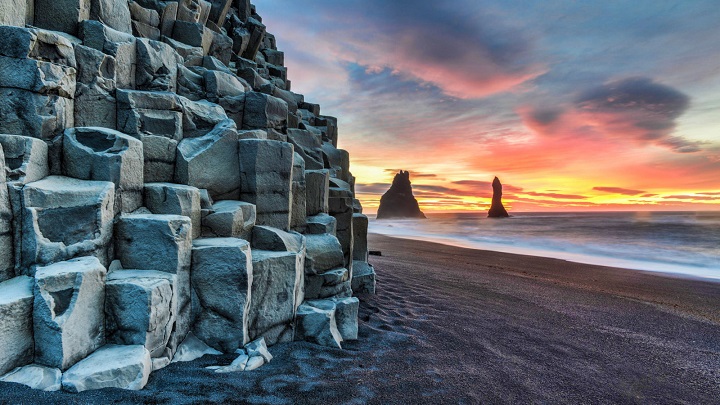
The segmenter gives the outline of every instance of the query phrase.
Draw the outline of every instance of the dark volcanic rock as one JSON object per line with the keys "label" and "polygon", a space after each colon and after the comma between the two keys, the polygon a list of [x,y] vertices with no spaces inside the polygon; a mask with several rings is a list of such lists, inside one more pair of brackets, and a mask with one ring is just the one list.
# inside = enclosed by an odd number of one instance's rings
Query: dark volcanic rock
{"label": "dark volcanic rock", "polygon": [[502,185],[497,177],[495,177],[492,183],[493,190],[493,194],[491,207],[488,212],[488,217],[496,218],[509,217],[509,215],[502,203]]}
{"label": "dark volcanic rock", "polygon": [[377,219],[390,218],[426,218],[413,195],[411,183],[409,179],[410,172],[401,170],[394,178],[393,182],[390,188],[381,198],[377,214]]}

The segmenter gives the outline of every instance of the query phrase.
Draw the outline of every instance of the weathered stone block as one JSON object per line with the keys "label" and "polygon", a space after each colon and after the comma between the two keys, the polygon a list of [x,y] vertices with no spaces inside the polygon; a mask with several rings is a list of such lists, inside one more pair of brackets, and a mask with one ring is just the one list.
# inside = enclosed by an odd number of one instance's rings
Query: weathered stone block
{"label": "weathered stone block", "polygon": [[252,231],[256,221],[256,208],[253,204],[241,201],[228,200],[224,200],[213,204],[208,214],[202,219],[203,233],[208,236],[241,238],[247,240],[251,240]]}
{"label": "weathered stone block", "polygon": [[170,183],[146,183],[144,190],[144,206],[148,208],[153,214],[168,214],[186,216],[191,219],[192,231],[192,238],[198,238],[201,234],[201,218],[200,195],[199,189],[189,186]]}
{"label": "weathered stone block", "polygon": [[132,390],[140,390],[146,385],[152,368],[152,364],[149,351],[140,345],[123,346],[119,345],[106,345],[74,366],[63,374],[62,385],[64,391],[77,392],[106,388],[118,388]]}
{"label": "weathered stone block", "polygon": [[26,4],[26,0],[10,0],[0,3],[0,25],[17,26],[25,26]]}
{"label": "weathered stone block", "polygon": [[79,22],[90,19],[91,0],[35,0],[35,8],[42,11],[35,14],[34,24],[39,27],[45,29],[64,32],[73,35],[77,36]]}
{"label": "weathered stone block", "polygon": [[33,279],[26,276],[19,276],[0,283],[0,332],[0,350],[2,354],[0,358],[0,376],[18,367],[23,366],[32,362],[34,353],[32,316],[33,310]]}
{"label": "weathered stone block", "polygon": [[105,337],[104,322],[104,308],[106,268],[94,257],[82,257],[38,268],[35,276],[33,317],[35,349],[35,362],[41,364],[65,370],[103,345]]}
{"label": "weathered stone block", "polygon": [[3,101],[0,105],[0,133],[21,134],[44,140],[50,140],[58,135],[65,129],[74,126],[74,104],[72,99],[53,95],[44,95],[25,90],[13,88],[0,88],[0,97]]}
{"label": "weathered stone block", "polygon": [[114,213],[114,185],[110,182],[80,180],[61,176],[50,176],[42,180],[27,184],[22,190],[22,218],[21,269],[26,274],[32,274],[32,267],[60,261],[83,255],[92,255],[98,259],[102,265],[108,265],[108,254],[111,248],[112,224]]}
{"label": "weathered stone block", "polygon": [[34,59],[20,59],[0,56],[0,87],[21,89],[44,95],[56,95],[67,98],[73,98],[75,93],[76,83],[76,71],[74,68],[48,62],[39,61]]}
{"label": "weathered stone block", "polygon": [[182,57],[174,51],[172,47],[164,43],[148,39],[142,38],[136,40],[137,46],[137,63],[135,75],[135,80],[136,88],[140,90],[159,91],[167,91],[172,92],[176,91],[177,71],[177,65],[183,62]]}
{"label": "weathered stone block", "polygon": [[306,170],[322,170],[324,166],[321,146],[322,144],[320,137],[310,131],[292,128],[288,128],[287,135],[288,141],[294,145],[295,151],[301,155],[305,161]]}
{"label": "weathered stone block", "polygon": [[286,232],[279,229],[267,226],[254,226],[252,232],[252,248],[270,251],[282,251],[304,253],[306,248],[304,236],[296,232]]}
{"label": "weathered stone block", "polygon": [[335,218],[325,213],[321,213],[314,216],[307,217],[307,224],[305,233],[306,235],[329,234],[335,236],[336,232],[337,222]]}
{"label": "weathered stone block", "polygon": [[211,197],[215,199],[237,199],[240,195],[240,171],[238,157],[238,151],[237,132],[235,128],[235,123],[231,120],[225,120],[219,124],[210,132],[206,135],[198,138],[185,139],[180,142],[177,149],[177,159],[175,176],[176,182],[200,188],[207,189]]}
{"label": "weathered stone block", "polygon": [[243,129],[267,129],[269,128],[281,130],[287,123],[288,108],[287,104],[284,100],[265,94],[257,92],[248,92],[245,96],[245,106],[243,122]]}
{"label": "weathered stone block", "polygon": [[33,28],[23,28],[21,23],[21,27],[4,26],[0,26],[0,38],[4,39],[0,43],[0,55],[20,59],[29,58],[71,67],[76,67],[76,63],[73,48],[73,44],[66,38],[55,32]]}
{"label": "weathered stone block", "polygon": [[318,308],[305,303],[298,308],[295,324],[295,341],[306,341],[329,347],[341,348],[341,343],[343,339],[336,325],[335,312],[334,308],[329,309],[323,308]]}
{"label": "weathered stone block", "polygon": [[253,139],[239,140],[240,171],[241,187],[240,199],[255,204],[257,211],[257,224],[266,225],[285,230],[289,230],[292,205],[292,176],[294,155],[292,145],[278,141]]}
{"label": "weathered stone block", "polygon": [[343,340],[357,340],[358,336],[358,322],[359,300],[355,297],[347,297],[343,298],[337,298],[333,299],[336,308],[335,313],[337,327]]}
{"label": "weathered stone block", "polygon": [[114,95],[116,87],[116,73],[115,58],[96,49],[81,45],[75,45],[75,57],[78,62],[74,110],[74,117],[75,125],[80,127],[93,126],[112,128],[116,128],[117,123],[116,114],[116,100]]}
{"label": "weathered stone block", "polygon": [[132,33],[131,26],[131,16],[128,4],[126,1],[108,0],[91,0],[89,19],[100,21],[114,29],[126,33]]}
{"label": "weathered stone block", "polygon": [[328,170],[305,170],[306,190],[306,210],[307,216],[314,216],[323,213],[327,213],[329,210],[328,202],[329,194],[329,181],[330,175]]}
{"label": "weathered stone block", "polygon": [[309,274],[306,268],[305,283],[305,299],[320,299],[334,297],[339,295],[344,296],[351,296],[350,291],[351,287],[349,281],[349,273],[347,269],[343,268],[338,268],[318,274]]}
{"label": "weathered stone block", "polygon": [[331,143],[324,142],[322,147],[323,153],[330,165],[330,168],[335,169],[337,178],[346,182],[350,182],[349,161],[349,155],[347,151],[335,148]]}
{"label": "weathered stone block", "polygon": [[353,261],[352,290],[356,294],[366,293],[375,294],[376,282],[376,277],[374,269],[369,263],[360,261]]}
{"label": "weathered stone block", "polygon": [[38,139],[25,136],[0,134],[0,144],[2,147],[4,155],[5,173],[7,173],[6,181],[11,182],[17,182],[24,184],[40,180],[48,176],[49,172],[48,161],[48,147],[46,143]]}
{"label": "weathered stone block", "polygon": [[163,136],[147,135],[140,135],[139,138],[143,141],[144,161],[144,180],[147,182],[170,182],[174,180],[174,176],[178,141]]}
{"label": "weathered stone block", "polygon": [[351,272],[354,242],[353,241],[352,217],[353,219],[352,198],[348,197],[334,197],[329,199],[329,213],[337,220],[337,228],[336,235],[342,246],[345,259],[345,265]]}
{"label": "weathered stone block", "polygon": [[56,368],[52,368],[34,364],[30,364],[26,366],[17,368],[5,375],[0,377],[0,381],[16,383],[25,385],[31,388],[46,391],[57,391],[61,389],[62,372]]}
{"label": "weathered stone block", "polygon": [[141,214],[121,215],[116,226],[116,256],[125,268],[162,271],[176,275],[176,285],[178,310],[176,320],[176,326],[168,344],[169,349],[174,352],[190,330],[191,316],[190,295],[190,274],[192,239],[191,234],[191,221],[188,217],[173,215]]}
{"label": "weathered stone block", "polygon": [[339,241],[334,235],[328,234],[317,234],[315,235],[305,235],[306,243],[306,249],[307,253],[305,263],[305,269],[306,275],[311,274],[320,274],[336,268],[343,267],[344,263],[342,248]]}
{"label": "weathered stone block", "polygon": [[142,142],[132,137],[111,129],[97,127],[70,128],[64,132],[63,152],[63,170],[67,176],[80,179],[91,180],[109,181],[115,183],[115,198],[114,209],[116,214],[131,212],[142,206],[143,178],[143,146]]}
{"label": "weathered stone block", "polygon": [[226,125],[229,123],[224,123],[228,118],[223,108],[217,104],[211,103],[205,100],[195,101],[189,100],[182,97],[178,97],[179,102],[181,103],[183,115],[183,134],[184,138],[188,138],[204,136],[214,129],[219,124]]}
{"label": "weathered stone block", "polygon": [[292,196],[292,207],[290,219],[291,219],[290,224],[291,229],[301,232],[305,231],[306,221],[306,192],[305,169],[305,160],[297,153],[295,153],[293,161]]}
{"label": "weathered stone block", "polygon": [[163,355],[174,327],[177,310],[176,275],[170,273],[148,270],[114,270],[107,275],[105,304],[106,334],[108,343],[112,343],[124,345],[143,345],[150,353],[151,357],[159,357]]}
{"label": "weathered stone block", "polygon": [[352,218],[353,240],[353,260],[357,260],[367,262],[369,253],[367,241],[368,223],[368,217],[362,214],[354,213]]}
{"label": "weathered stone block", "polygon": [[304,255],[290,252],[273,252],[253,249],[252,254],[253,268],[252,285],[250,299],[248,329],[249,339],[253,340],[262,336],[270,345],[280,342],[293,341],[293,322],[295,318],[296,310],[303,298],[302,290],[303,280],[303,263]]}
{"label": "weathered stone block", "polygon": [[250,245],[247,241],[236,238],[205,238],[193,241],[192,266],[192,287],[197,298],[196,319],[192,330],[196,336],[212,347],[227,353],[234,351],[248,341],[248,313],[251,297],[250,287],[253,282],[252,260]]}
{"label": "weathered stone block", "polygon": [[15,276],[14,261],[14,257],[13,234],[12,230],[13,216],[6,179],[5,157],[3,151],[2,143],[0,143],[0,282],[7,280]]}
{"label": "weathered stone block", "polygon": [[129,34],[115,30],[97,21],[83,21],[80,25],[80,36],[83,40],[83,45],[96,49],[115,58],[116,74],[116,84],[117,88],[128,89],[135,89],[135,80],[137,57],[137,53],[136,38]]}

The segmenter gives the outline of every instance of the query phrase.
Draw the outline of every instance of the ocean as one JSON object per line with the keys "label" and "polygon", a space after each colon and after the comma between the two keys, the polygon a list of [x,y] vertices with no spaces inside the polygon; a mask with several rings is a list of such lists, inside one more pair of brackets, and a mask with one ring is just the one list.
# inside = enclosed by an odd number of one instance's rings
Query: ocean
{"label": "ocean", "polygon": [[642,270],[675,273],[703,278],[720,280],[720,211],[712,212],[595,212],[573,213],[513,213],[510,218],[487,218],[485,213],[429,214],[426,220],[405,219],[391,220],[370,219],[369,232],[396,237],[436,242],[456,246],[563,259],[576,262]]}

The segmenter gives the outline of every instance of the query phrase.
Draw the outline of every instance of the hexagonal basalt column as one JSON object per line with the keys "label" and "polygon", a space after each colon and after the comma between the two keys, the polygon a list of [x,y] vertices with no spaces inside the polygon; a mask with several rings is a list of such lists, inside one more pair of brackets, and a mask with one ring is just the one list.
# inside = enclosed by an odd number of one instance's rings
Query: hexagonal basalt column
{"label": "hexagonal basalt column", "polygon": [[115,185],[115,214],[131,212],[142,206],[143,176],[143,145],[139,140],[114,130],[96,127],[71,128],[64,132],[63,153],[63,171],[67,176],[80,179],[91,180],[112,181]]}
{"label": "hexagonal basalt column", "polygon": [[236,238],[204,238],[193,241],[192,270],[192,287],[197,300],[196,316],[193,331],[195,335],[213,348],[226,352],[233,352],[248,341],[248,312],[251,294],[250,287],[253,281],[252,261],[250,247],[247,241]]}
{"label": "hexagonal basalt column", "polygon": [[104,326],[104,310],[106,270],[95,257],[83,257],[38,268],[35,276],[33,317],[35,348],[35,362],[41,364],[65,370],[104,344],[105,335]]}
{"label": "hexagonal basalt column", "polygon": [[292,145],[279,141],[256,139],[244,139],[239,141],[241,192],[240,199],[255,204],[257,212],[257,224],[270,226],[285,230],[290,229],[292,202],[292,187],[294,154]]}
{"label": "hexagonal basalt column", "polygon": [[107,341],[113,343],[125,345],[143,345],[150,353],[152,357],[159,357],[165,354],[165,350],[175,323],[177,308],[176,276],[171,273],[148,270],[114,270],[107,275],[105,305]]}
{"label": "hexagonal basalt column", "polygon": [[80,180],[61,176],[51,176],[42,180],[28,184],[21,191],[22,212],[22,237],[19,244],[21,252],[21,271],[32,276],[34,266],[57,262],[84,255],[91,255],[99,259],[101,265],[108,265],[108,255],[112,250],[111,244],[114,210],[114,184],[109,182]]}
{"label": "hexagonal basalt column", "polygon": [[189,331],[191,320],[191,307],[190,274],[192,239],[191,234],[191,221],[189,217],[174,215],[134,214],[120,216],[116,226],[116,256],[125,268],[147,270],[155,270],[175,274],[176,278],[177,304],[178,308],[175,329],[168,344],[173,353]]}

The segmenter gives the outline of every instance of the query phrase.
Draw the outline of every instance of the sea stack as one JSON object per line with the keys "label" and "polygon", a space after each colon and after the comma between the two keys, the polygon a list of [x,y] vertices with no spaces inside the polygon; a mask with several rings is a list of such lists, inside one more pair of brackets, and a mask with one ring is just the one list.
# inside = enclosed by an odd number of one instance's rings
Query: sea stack
{"label": "sea stack", "polygon": [[493,218],[500,218],[509,217],[509,215],[502,203],[502,184],[496,176],[492,182],[493,194],[491,207],[488,212],[488,217]]}
{"label": "sea stack", "polygon": [[389,190],[381,197],[380,204],[377,213],[377,219],[398,218],[426,218],[420,209],[417,201],[413,195],[411,183],[409,179],[410,172],[401,170],[395,176]]}

